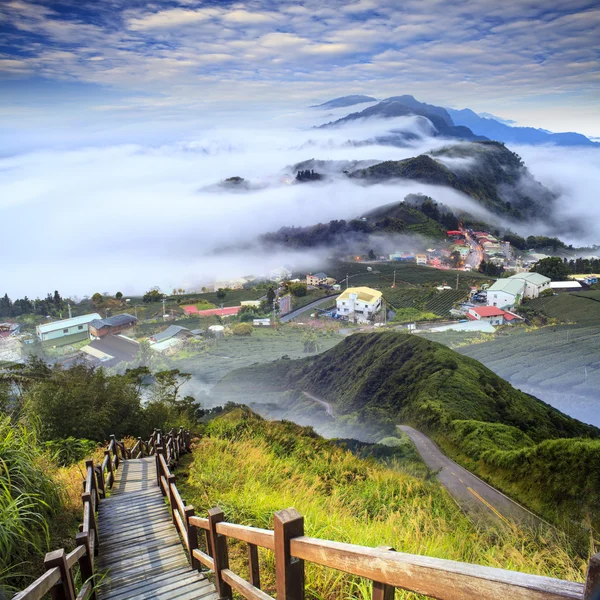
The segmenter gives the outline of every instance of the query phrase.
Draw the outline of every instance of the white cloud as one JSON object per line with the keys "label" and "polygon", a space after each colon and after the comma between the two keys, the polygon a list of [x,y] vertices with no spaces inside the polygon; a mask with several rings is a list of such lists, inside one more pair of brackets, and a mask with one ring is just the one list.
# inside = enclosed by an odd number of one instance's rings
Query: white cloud
{"label": "white cloud", "polygon": [[220,14],[220,10],[207,8],[194,10],[175,8],[144,15],[136,18],[131,18],[128,22],[129,29],[136,31],[144,31],[153,29],[172,28],[194,24],[210,19]]}

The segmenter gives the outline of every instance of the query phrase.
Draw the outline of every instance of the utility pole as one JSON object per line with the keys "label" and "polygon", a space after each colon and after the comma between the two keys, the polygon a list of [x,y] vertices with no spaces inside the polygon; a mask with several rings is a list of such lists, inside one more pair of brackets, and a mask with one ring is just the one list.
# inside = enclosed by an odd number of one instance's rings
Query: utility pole
{"label": "utility pole", "polygon": [[166,300],[164,297],[162,300],[162,307],[163,319],[165,316],[165,304]]}
{"label": "utility pole", "polygon": [[68,309],[69,319],[73,318],[72,317],[72,314],[70,302],[68,305]]}
{"label": "utility pole", "polygon": [[346,289],[348,289],[348,284],[349,276],[347,273],[346,280]]}
{"label": "utility pole", "polygon": [[457,290],[458,290],[459,282],[459,273],[457,273],[456,289]]}
{"label": "utility pole", "polygon": [[396,270],[394,270],[393,275],[393,286],[391,287],[395,288],[396,286]]}

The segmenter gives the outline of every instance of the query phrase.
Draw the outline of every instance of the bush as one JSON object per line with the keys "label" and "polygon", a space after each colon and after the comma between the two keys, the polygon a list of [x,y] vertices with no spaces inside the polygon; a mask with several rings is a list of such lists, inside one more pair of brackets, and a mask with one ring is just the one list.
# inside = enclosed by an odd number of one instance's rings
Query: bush
{"label": "bush", "polygon": [[239,323],[233,327],[233,334],[237,336],[248,336],[252,335],[253,329],[252,325],[248,323]]}
{"label": "bush", "polygon": [[307,295],[307,285],[304,283],[295,283],[290,285],[289,286],[288,290],[292,293],[291,294],[297,297],[302,297]]}

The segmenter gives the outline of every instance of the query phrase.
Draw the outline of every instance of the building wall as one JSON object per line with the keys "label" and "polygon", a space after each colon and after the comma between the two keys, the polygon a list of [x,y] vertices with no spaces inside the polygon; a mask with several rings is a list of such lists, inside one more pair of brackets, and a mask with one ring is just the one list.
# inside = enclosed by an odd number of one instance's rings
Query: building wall
{"label": "building wall", "polygon": [[337,300],[337,312],[342,315],[349,316],[355,313],[359,316],[363,315],[366,319],[370,317],[380,309],[381,305],[381,298],[379,298],[372,303],[368,303],[358,300],[354,301],[350,299],[342,300]]}
{"label": "building wall", "polygon": [[42,341],[46,341],[55,339],[59,339],[67,336],[76,334],[80,334],[87,331],[88,326],[85,324],[60,329],[49,332],[43,333],[39,336]]}
{"label": "building wall", "polygon": [[114,335],[131,328],[135,324],[132,322],[120,326],[110,327],[103,327],[99,329],[89,326],[90,334],[95,337],[104,337],[110,334]]}
{"label": "building wall", "polygon": [[520,302],[520,298],[506,292],[502,291],[488,290],[487,295],[487,306],[496,306],[502,308],[513,306]]}

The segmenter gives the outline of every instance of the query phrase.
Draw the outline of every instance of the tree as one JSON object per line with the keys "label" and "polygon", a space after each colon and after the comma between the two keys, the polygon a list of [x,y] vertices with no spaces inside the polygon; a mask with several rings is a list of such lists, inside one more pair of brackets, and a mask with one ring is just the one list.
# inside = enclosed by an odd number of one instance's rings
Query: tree
{"label": "tree", "polygon": [[248,323],[243,322],[238,324],[233,327],[233,334],[237,336],[248,336],[252,335],[253,331],[253,326]]}
{"label": "tree", "polygon": [[536,272],[549,278],[554,281],[563,281],[569,279],[571,274],[572,274],[570,269],[568,263],[559,257],[548,257],[537,262],[531,269],[532,272]]}
{"label": "tree", "polygon": [[101,303],[103,301],[103,297],[100,293],[96,292],[97,293],[94,293],[91,299],[93,304],[97,305]]}
{"label": "tree", "polygon": [[160,302],[164,298],[164,294],[161,293],[160,288],[154,287],[145,293],[143,297],[143,303]]}
{"label": "tree", "polygon": [[302,297],[307,295],[307,285],[304,283],[299,282],[288,285],[288,288],[291,294],[297,297]]}
{"label": "tree", "polygon": [[54,292],[53,301],[54,305],[58,308],[62,305],[63,301],[58,291],[56,289]]}
{"label": "tree", "polygon": [[216,293],[216,297],[220,300],[224,299],[226,297],[226,293],[224,289],[220,288],[219,288]]}
{"label": "tree", "polygon": [[368,256],[369,260],[375,260],[376,258],[375,251],[374,253],[373,249],[370,249],[368,253]]}
{"label": "tree", "polygon": [[271,308],[272,310],[273,303],[275,299],[276,295],[275,292],[271,286],[267,291],[267,302],[270,310]]}
{"label": "tree", "polygon": [[115,297],[117,300],[121,300],[123,297],[123,296],[122,292],[118,291],[115,295]]}

